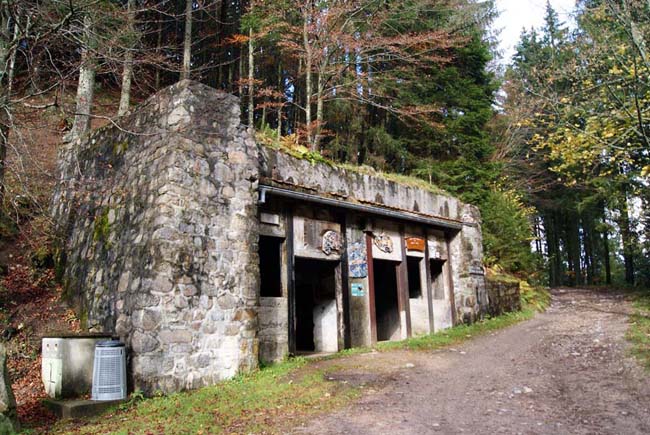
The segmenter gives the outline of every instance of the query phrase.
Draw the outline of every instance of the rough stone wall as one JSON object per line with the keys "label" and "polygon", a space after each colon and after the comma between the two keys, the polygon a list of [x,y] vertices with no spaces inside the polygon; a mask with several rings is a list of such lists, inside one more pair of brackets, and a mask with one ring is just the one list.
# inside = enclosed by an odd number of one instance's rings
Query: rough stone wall
{"label": "rough stone wall", "polygon": [[256,367],[258,355],[257,328],[258,269],[257,244],[256,196],[258,173],[258,148],[240,124],[239,102],[236,98],[194,82],[183,81],[155,95],[119,121],[119,127],[112,125],[62,149],[60,159],[61,178],[54,195],[53,213],[60,236],[61,262],[65,292],[75,304],[88,330],[117,333],[128,345],[134,387],[149,392],[159,390],[166,392],[199,387]]}
{"label": "rough stone wall", "polygon": [[[258,179],[285,187],[356,202],[464,222],[461,231],[453,231],[450,247],[457,322],[477,317],[487,302],[481,266],[482,252],[478,210],[451,197],[389,181],[383,178],[298,159],[281,152],[257,146],[241,125],[238,99],[197,83],[183,81],[151,97],[134,111],[117,122],[61,149],[60,164],[61,177],[51,206],[59,236],[60,268],[65,290],[88,330],[118,334],[128,345],[133,386],[149,393],[158,390],[168,392],[204,386],[256,367],[258,359],[273,360],[286,352],[286,300],[259,299],[258,236],[261,230],[257,212]],[[356,313],[351,328],[353,345],[368,341],[367,293],[351,301],[351,312]],[[348,229],[349,241],[364,243],[365,222]]]}
{"label": "rough stone wall", "polygon": [[471,323],[486,313],[488,305],[488,297],[483,265],[483,251],[480,213],[477,207],[463,203],[463,211],[460,217],[464,224],[460,233],[450,241],[456,312],[456,322]]}
{"label": "rough stone wall", "polygon": [[16,402],[11,387],[11,382],[8,374],[7,365],[7,354],[4,345],[0,342],[0,434],[12,434],[19,430],[20,426],[17,418],[16,409]]}
{"label": "rough stone wall", "polygon": [[488,279],[487,282],[487,289],[489,297],[489,306],[488,311],[491,316],[497,316],[509,312],[520,311],[521,309],[520,286],[518,282],[507,282]]}

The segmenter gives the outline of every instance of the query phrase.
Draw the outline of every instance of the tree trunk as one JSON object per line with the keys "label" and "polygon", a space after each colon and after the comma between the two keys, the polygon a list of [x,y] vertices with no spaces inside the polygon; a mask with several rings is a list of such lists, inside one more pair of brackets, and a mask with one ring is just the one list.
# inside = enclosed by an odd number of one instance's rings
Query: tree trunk
{"label": "tree trunk", "polygon": [[281,62],[278,62],[278,90],[282,96],[281,97],[280,103],[278,107],[277,122],[277,132],[278,140],[282,137],[282,119],[283,113],[284,93],[283,78]]}
{"label": "tree trunk", "polygon": [[558,223],[559,219],[558,212],[552,211],[544,215],[544,224],[546,231],[547,252],[549,264],[549,284],[552,288],[563,284],[562,263],[561,253],[559,247],[559,227]]}
{"label": "tree trunk", "polygon": [[635,281],[635,268],[634,263],[635,243],[633,231],[631,227],[627,202],[627,190],[626,186],[623,186],[619,203],[619,215],[618,224],[620,229],[623,246],[623,254],[625,273],[625,282],[630,285],[633,285]]}
{"label": "tree trunk", "polygon": [[[157,56],[162,56],[162,45],[163,25],[165,20],[165,16],[161,11],[158,15],[157,40],[156,41],[156,52]],[[160,89],[161,79],[161,73],[162,69],[161,69],[160,65],[156,65],[155,82],[155,87],[156,91]]]}
{"label": "tree trunk", "polygon": [[181,74],[181,80],[190,79],[191,65],[192,37],[192,20],[193,0],[186,0],[185,21],[184,46],[183,59],[183,64]]}
{"label": "tree trunk", "polygon": [[92,103],[93,103],[95,79],[95,61],[93,51],[92,33],[91,29],[92,25],[90,17],[87,14],[84,18],[84,46],[82,49],[81,63],[77,90],[75,115],[73,125],[69,133],[66,137],[66,140],[73,141],[79,138],[87,132],[90,127]]}
{"label": "tree trunk", "polygon": [[[214,3],[214,15],[215,19],[213,24],[215,31],[215,43],[217,47],[221,46],[222,18],[223,7],[222,0],[216,0]],[[215,88],[219,89],[223,89],[222,76],[222,64],[224,59],[221,57],[222,51],[220,48],[212,51],[213,60],[218,66],[214,72],[215,82]]]}
{"label": "tree trunk", "polygon": [[314,147],[317,151],[320,147],[321,138],[321,134],[323,123],[324,89],[324,84],[322,78],[322,73],[319,72],[317,82],[317,102],[316,125],[316,130],[314,140]]}
{"label": "tree trunk", "polygon": [[243,94],[243,64],[242,51],[244,50],[241,50],[238,62],[238,77],[237,81],[238,85],[238,95],[241,100],[243,100],[244,95]]}
{"label": "tree trunk", "polygon": [[[14,25],[13,39],[9,37],[10,33],[8,18],[10,14],[3,10],[1,15],[5,19],[0,23],[7,32],[0,35],[0,210],[4,210],[2,206],[4,202],[5,191],[6,158],[11,121],[11,93],[16,50],[15,45],[18,35],[19,27]],[[3,2],[1,7],[5,8],[8,6]],[[5,79],[6,75],[6,85],[4,85]]]}
{"label": "tree trunk", "polygon": [[311,107],[312,81],[312,53],[309,38],[308,28],[309,22],[309,15],[307,11],[307,5],[303,16],[303,42],[305,53],[305,74],[306,78],[305,89],[305,125],[308,145],[311,151],[315,151],[315,141],[312,140]]}
{"label": "tree trunk", "polygon": [[593,222],[590,212],[585,212],[586,216],[583,216],[581,220],[583,231],[583,243],[585,256],[584,259],[584,263],[586,274],[586,282],[589,286],[594,284],[594,269],[592,237],[593,232],[593,228],[592,224]]}
{"label": "tree trunk", "polygon": [[[9,62],[7,76],[6,95],[7,93],[7,104],[10,104],[10,101],[13,88],[13,82],[15,71],[15,64],[17,52],[17,46],[11,52],[9,58]],[[19,38],[19,33],[20,29],[18,24],[19,22],[14,25],[14,30],[12,42],[12,45],[17,43]],[[29,26],[29,20],[28,18],[27,29]]]}
{"label": "tree trunk", "polygon": [[[249,28],[248,55],[248,126],[251,131],[254,129],[254,55],[253,32],[252,28]],[[252,9],[252,2],[251,4],[251,11]]]}
{"label": "tree trunk", "polygon": [[[605,276],[605,283],[610,286],[612,282],[611,277],[611,267],[610,260],[609,241],[608,232],[606,229],[603,233],[603,244],[604,254]],[[604,216],[602,220],[605,220]]]}
{"label": "tree trunk", "polygon": [[568,237],[571,241],[570,243],[571,249],[570,253],[571,257],[571,263],[573,264],[574,280],[574,284],[577,286],[583,284],[583,275],[581,260],[581,250],[580,227],[579,222],[580,222],[578,213],[572,213],[569,217],[568,225],[567,229],[568,233]]}
{"label": "tree trunk", "polygon": [[128,21],[129,45],[126,49],[122,79],[122,84],[120,102],[118,112],[118,116],[121,116],[128,112],[130,106],[131,86],[133,67],[133,61],[135,45],[131,39],[135,37],[135,0],[128,0],[127,6],[128,12]]}

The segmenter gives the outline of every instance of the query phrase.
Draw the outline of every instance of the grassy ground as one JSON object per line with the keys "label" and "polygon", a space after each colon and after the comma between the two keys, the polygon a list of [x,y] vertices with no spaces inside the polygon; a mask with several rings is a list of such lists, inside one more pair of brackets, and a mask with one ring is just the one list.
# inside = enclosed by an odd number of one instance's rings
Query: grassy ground
{"label": "grassy ground", "polygon": [[303,359],[297,358],[283,363],[267,367],[255,373],[194,391],[147,399],[139,399],[138,394],[126,405],[108,414],[81,422],[72,420],[60,422],[49,433],[64,434],[188,434],[280,433],[282,425],[299,423],[302,419],[314,414],[331,410],[348,402],[357,396],[357,391],[350,388],[343,388],[337,383],[328,382],[319,370],[309,372],[296,379],[294,375],[308,363]]}
{"label": "grassy ground", "polygon": [[[199,434],[270,434],[281,433],[320,413],[332,411],[349,403],[361,394],[360,387],[328,381],[323,368],[300,357],[278,364],[262,368],[258,372],[195,391],[148,399],[138,400],[138,394],[128,405],[97,418],[85,421],[65,421],[57,423],[51,430],[52,434]],[[382,342],[375,348],[380,351],[388,351],[397,349],[430,350],[458,344],[469,339],[531,318],[536,310],[526,307],[523,311],[504,315],[468,325],[459,326],[438,333],[397,342]],[[339,358],[368,351],[370,349],[350,349],[327,358]],[[336,366],[327,366],[328,375],[336,371]]]}
{"label": "grassy ground", "polygon": [[635,311],[630,317],[630,326],[625,337],[632,343],[631,353],[650,371],[650,293],[646,292],[634,294],[634,302],[633,304]]}

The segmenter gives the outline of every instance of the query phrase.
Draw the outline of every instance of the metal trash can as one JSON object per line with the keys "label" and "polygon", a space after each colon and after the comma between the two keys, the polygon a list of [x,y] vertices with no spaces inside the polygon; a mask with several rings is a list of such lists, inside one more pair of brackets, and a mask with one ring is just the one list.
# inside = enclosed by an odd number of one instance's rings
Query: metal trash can
{"label": "metal trash can", "polygon": [[92,392],[91,399],[97,401],[120,400],[125,399],[127,395],[126,386],[126,364],[125,345],[119,341],[115,340],[101,341],[95,345],[95,354],[93,372]]}

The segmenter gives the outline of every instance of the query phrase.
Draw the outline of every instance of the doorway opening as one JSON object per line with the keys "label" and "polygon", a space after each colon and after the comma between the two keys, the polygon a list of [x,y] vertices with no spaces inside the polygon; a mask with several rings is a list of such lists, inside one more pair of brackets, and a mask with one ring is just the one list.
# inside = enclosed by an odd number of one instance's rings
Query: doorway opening
{"label": "doorway opening", "polygon": [[445,299],[445,287],[443,277],[443,268],[446,260],[432,259],[430,261],[430,271],[433,294],[433,299]]}
{"label": "doorway opening", "polygon": [[383,341],[400,338],[400,318],[398,304],[397,270],[398,262],[385,260],[373,259],[374,281],[374,287],[376,318],[377,341]]}
{"label": "doorway opening", "polygon": [[295,316],[296,353],[325,352],[338,352],[337,308],[336,301],[336,275],[338,268],[339,262],[302,258],[295,258]]}
{"label": "doorway opening", "polygon": [[407,275],[409,290],[409,298],[414,299],[422,297],[422,289],[421,280],[420,267],[422,260],[421,258],[408,256],[407,259]]}

